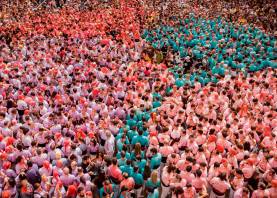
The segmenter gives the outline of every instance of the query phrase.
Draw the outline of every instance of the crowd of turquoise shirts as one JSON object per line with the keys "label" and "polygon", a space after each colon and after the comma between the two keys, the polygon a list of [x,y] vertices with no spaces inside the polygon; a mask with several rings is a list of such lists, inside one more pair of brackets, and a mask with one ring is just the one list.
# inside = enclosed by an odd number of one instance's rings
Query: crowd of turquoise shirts
{"label": "crowd of turquoise shirts", "polygon": [[[192,73],[188,77],[184,74],[177,71],[183,70],[185,66],[184,64],[175,64],[170,70],[174,75],[176,79],[176,85],[180,87],[186,84],[193,85],[195,80],[199,81],[203,86],[211,82],[217,83],[219,76],[224,76],[229,69],[233,69],[237,71],[241,71],[246,73],[258,71],[268,67],[277,68],[277,62],[273,61],[277,59],[276,50],[276,39],[272,36],[267,35],[262,31],[250,25],[240,25],[227,22],[220,18],[213,20],[209,20],[202,18],[197,18],[192,15],[184,20],[180,20],[176,26],[169,26],[163,25],[156,29],[152,30],[144,30],[142,37],[156,49],[160,49],[169,47],[173,50],[174,54],[179,56],[181,59],[189,56],[195,60],[201,62],[204,58],[206,66],[206,69],[200,69]],[[229,52],[231,48],[234,52]]]}
{"label": "crowd of turquoise shirts", "polygon": [[[126,125],[122,128],[119,131],[115,138],[116,142],[117,152],[116,157],[118,160],[118,165],[122,172],[128,173],[129,176],[133,177],[135,184],[140,185],[145,184],[145,187],[153,189],[153,193],[148,193],[147,198],[159,198],[159,193],[158,188],[161,186],[159,179],[157,183],[153,183],[150,178],[145,182],[143,177],[144,169],[148,160],[151,171],[160,166],[162,157],[160,153],[158,153],[147,160],[146,153],[145,153],[147,149],[141,151],[140,159],[137,159],[137,155],[134,153],[134,149],[135,144],[140,143],[141,146],[147,148],[149,145],[149,134],[148,129],[144,127],[144,123],[150,119],[150,114],[156,110],[161,104],[162,96],[158,93],[152,93],[153,99],[152,109],[148,110],[137,110],[134,115],[127,115],[126,120]],[[100,191],[100,198],[103,194],[104,190],[103,187]],[[138,167],[138,171],[136,173],[134,170],[135,165]],[[125,156],[121,156],[121,151],[125,151]],[[113,184],[113,188],[115,188],[115,184]],[[121,138],[124,136],[126,138]]]}

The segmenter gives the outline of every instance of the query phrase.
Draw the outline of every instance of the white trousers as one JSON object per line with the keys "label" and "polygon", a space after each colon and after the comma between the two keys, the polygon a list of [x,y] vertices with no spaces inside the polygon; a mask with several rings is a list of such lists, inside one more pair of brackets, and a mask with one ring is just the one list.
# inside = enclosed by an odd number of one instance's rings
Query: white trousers
{"label": "white trousers", "polygon": [[167,187],[162,184],[162,186],[161,184],[162,188],[161,197],[159,198],[165,198],[169,195],[170,191],[170,186]]}

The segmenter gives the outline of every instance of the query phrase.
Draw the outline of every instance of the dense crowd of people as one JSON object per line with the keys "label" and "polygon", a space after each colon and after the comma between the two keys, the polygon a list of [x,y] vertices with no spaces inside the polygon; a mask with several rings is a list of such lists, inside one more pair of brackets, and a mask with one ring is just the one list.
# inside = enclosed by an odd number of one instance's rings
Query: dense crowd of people
{"label": "dense crowd of people", "polygon": [[[142,36],[147,41],[152,44],[153,48],[162,51],[160,61],[163,61],[165,55],[169,60],[168,64],[173,66],[172,71],[179,80],[177,82],[179,87],[186,83],[193,84],[195,79],[199,81],[203,86],[211,82],[217,82],[217,76],[224,76],[228,69],[232,68],[240,70],[245,73],[258,71],[267,67],[277,68],[276,59],[276,54],[274,50],[276,43],[275,37],[266,35],[263,31],[251,26],[234,25],[229,22],[224,21],[220,18],[213,20],[208,20],[201,18],[196,18],[192,15],[185,19],[177,22],[172,26],[160,26],[156,29],[152,30],[145,30]],[[190,70],[190,76],[185,75],[187,70]],[[192,70],[196,67],[196,71]]]}
{"label": "dense crowd of people", "polygon": [[[160,198],[228,197],[233,198],[277,198],[277,110],[276,40],[272,32],[259,28],[258,24],[244,24],[232,23],[216,12],[212,14],[211,1],[188,2],[182,1],[131,1],[120,1],[106,2],[93,9],[67,6],[82,1],[66,1],[57,9],[54,1],[49,1],[50,5],[37,12],[28,12],[20,19],[12,20],[5,14],[0,27],[0,198],[39,198],[79,198],[83,197],[118,198],[135,197]],[[208,17],[203,15],[203,8],[209,9]],[[229,4],[220,2],[225,6]]]}

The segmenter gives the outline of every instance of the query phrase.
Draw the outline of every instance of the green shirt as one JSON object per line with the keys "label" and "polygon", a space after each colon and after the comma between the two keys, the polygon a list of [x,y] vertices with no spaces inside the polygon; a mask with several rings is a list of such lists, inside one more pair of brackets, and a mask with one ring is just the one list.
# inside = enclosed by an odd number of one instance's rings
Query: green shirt
{"label": "green shirt", "polygon": [[143,185],[144,181],[142,174],[138,173],[133,173],[132,177],[133,177],[134,180],[136,185]]}
{"label": "green shirt", "polygon": [[122,172],[123,174],[124,172],[128,173],[128,176],[132,176],[134,172],[134,170],[132,166],[127,165],[123,165],[119,167],[121,168],[120,169]]}
{"label": "green shirt", "polygon": [[153,169],[158,168],[156,167],[160,166],[161,162],[161,159],[162,157],[160,153],[158,153],[152,157],[150,161],[150,168]]}
{"label": "green shirt", "polygon": [[148,188],[152,189],[159,188],[161,185],[160,181],[159,179],[156,183],[152,183],[154,182],[150,179],[152,178],[149,178],[146,183],[145,185],[147,189]]}
{"label": "green shirt", "polygon": [[183,79],[179,78],[177,79],[176,79],[175,83],[178,88],[179,86],[179,88],[183,86],[184,86],[185,82]]}

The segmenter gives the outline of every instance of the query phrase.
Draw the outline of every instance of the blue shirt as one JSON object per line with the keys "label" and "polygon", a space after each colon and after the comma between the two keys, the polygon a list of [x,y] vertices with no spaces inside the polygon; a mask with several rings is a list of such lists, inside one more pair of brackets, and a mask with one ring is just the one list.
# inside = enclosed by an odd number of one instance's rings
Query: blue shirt
{"label": "blue shirt", "polygon": [[139,185],[143,185],[144,181],[142,174],[138,173],[133,173],[133,175],[132,176],[135,182],[135,184]]}

